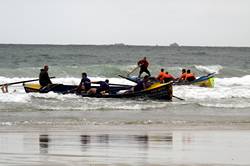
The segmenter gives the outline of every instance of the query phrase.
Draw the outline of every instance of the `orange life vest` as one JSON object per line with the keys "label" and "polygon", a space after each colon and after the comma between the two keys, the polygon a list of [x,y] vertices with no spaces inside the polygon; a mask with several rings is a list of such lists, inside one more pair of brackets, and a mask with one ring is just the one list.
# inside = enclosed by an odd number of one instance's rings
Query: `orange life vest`
{"label": "orange life vest", "polygon": [[185,80],[186,78],[186,73],[182,73],[182,74],[179,78],[179,80]]}
{"label": "orange life vest", "polygon": [[168,78],[175,79],[171,74],[166,74],[165,72],[164,77],[164,78]]}
{"label": "orange life vest", "polygon": [[160,72],[157,78],[159,80],[162,82],[164,79],[165,72],[164,74],[164,72]]}
{"label": "orange life vest", "polygon": [[193,73],[187,73],[186,76],[185,80],[192,81],[196,79]]}

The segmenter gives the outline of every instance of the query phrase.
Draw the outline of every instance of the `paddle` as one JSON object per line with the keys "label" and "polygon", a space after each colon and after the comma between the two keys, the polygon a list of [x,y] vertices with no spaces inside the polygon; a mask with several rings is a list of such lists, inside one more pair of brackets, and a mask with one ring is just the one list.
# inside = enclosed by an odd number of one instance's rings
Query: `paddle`
{"label": "paddle", "polygon": [[139,65],[134,68],[134,69],[127,73],[127,77],[130,77],[128,76],[140,67]]}
{"label": "paddle", "polygon": [[178,97],[173,95],[172,97],[173,97],[180,100],[184,101],[185,99]]}
{"label": "paddle", "polygon": [[[29,82],[37,81],[40,79],[34,79],[32,80],[28,80],[15,82],[10,83],[0,84],[0,86],[1,86],[8,85],[6,86],[17,84]],[[56,77],[50,77],[51,79]]]}
{"label": "paddle", "polygon": [[39,91],[41,92],[39,93],[47,93],[53,89],[54,88],[63,84],[50,84],[46,86],[41,88]]}

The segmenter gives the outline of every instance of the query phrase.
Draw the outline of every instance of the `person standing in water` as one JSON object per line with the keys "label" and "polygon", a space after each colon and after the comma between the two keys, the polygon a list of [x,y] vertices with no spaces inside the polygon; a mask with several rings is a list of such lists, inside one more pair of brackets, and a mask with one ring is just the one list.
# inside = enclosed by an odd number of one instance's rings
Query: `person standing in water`
{"label": "person standing in water", "polygon": [[2,92],[4,93],[8,93],[8,86],[9,85],[5,84],[1,87]]}

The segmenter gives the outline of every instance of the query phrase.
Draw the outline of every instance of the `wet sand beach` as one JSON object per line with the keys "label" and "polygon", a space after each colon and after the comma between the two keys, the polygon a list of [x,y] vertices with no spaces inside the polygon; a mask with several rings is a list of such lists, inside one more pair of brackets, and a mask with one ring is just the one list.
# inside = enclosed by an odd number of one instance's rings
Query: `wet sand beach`
{"label": "wet sand beach", "polygon": [[82,126],[40,126],[0,127],[0,165],[9,166],[15,165],[38,166],[63,165],[67,166],[82,165],[117,165],[121,166],[140,165],[172,165],[181,166],[185,165],[189,166],[198,165],[196,166],[249,165],[250,161],[249,155],[250,153],[250,132],[249,127],[235,126],[235,129],[209,129],[205,127],[194,127],[190,126],[185,128],[175,127],[170,127],[159,125],[144,125],[106,126],[104,125],[100,126],[96,125]]}

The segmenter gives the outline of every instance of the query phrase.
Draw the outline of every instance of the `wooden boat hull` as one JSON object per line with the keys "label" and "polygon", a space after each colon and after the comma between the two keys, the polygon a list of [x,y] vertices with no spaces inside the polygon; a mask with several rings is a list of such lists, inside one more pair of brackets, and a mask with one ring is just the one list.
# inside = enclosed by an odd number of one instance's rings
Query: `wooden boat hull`
{"label": "wooden boat hull", "polygon": [[85,93],[81,94],[84,97],[89,97],[106,98],[138,98],[153,99],[160,100],[171,101],[172,99],[173,94],[172,87],[172,82],[170,83],[160,84],[157,83],[153,85],[147,89],[143,90],[144,91],[125,93],[117,94],[99,95],[89,95]]}
{"label": "wooden boat hull", "polygon": [[[117,93],[118,91],[123,90],[128,90],[128,87],[111,87],[110,92],[110,94],[106,95],[90,95],[86,93],[84,93],[78,94],[83,97],[87,97],[106,98],[144,98],[162,100],[171,100],[173,92],[172,91],[172,82],[164,84],[156,83],[152,85],[148,88],[142,91],[137,92]],[[51,91],[57,93],[66,94],[76,88],[78,87],[74,85],[52,84],[50,88],[47,88],[50,90],[43,90],[39,84],[23,84],[24,88],[27,94],[28,93],[32,92],[39,93],[46,93]]]}
{"label": "wooden boat hull", "polygon": [[[79,86],[75,85],[71,85],[57,84],[52,84],[46,87],[41,87],[40,84],[23,84],[24,88],[27,94],[28,93],[32,92],[41,93],[46,93],[51,92],[65,94],[71,93],[75,93],[75,89]],[[125,90],[131,87],[132,86],[110,86],[110,89],[112,93],[116,92],[120,90]],[[99,86],[92,86],[92,88],[96,88]]]}
{"label": "wooden boat hull", "polygon": [[[75,85],[69,85],[57,84],[53,84],[49,87],[42,88],[40,85],[41,84],[23,84],[24,88],[26,93],[31,93],[29,92],[35,93],[33,92],[38,93],[47,93],[51,91],[57,93],[61,93],[68,92],[78,87]],[[46,88],[48,89],[45,89]]]}

